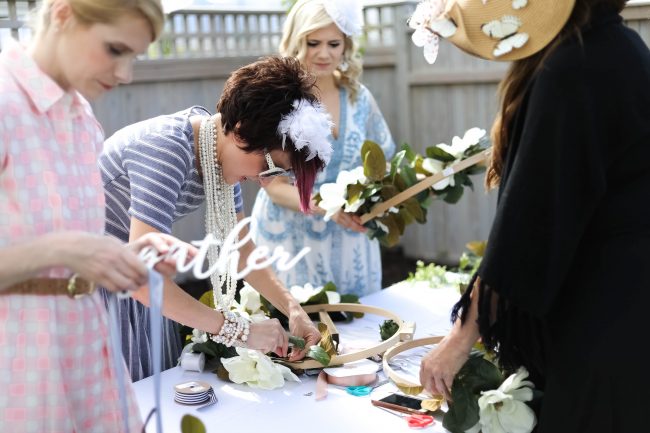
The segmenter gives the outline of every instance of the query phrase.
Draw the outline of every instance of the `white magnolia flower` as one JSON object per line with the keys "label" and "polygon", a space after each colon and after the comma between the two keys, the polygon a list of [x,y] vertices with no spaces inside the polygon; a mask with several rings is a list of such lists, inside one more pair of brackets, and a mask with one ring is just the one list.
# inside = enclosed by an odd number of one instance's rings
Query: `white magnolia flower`
{"label": "white magnolia flower", "polygon": [[439,36],[447,38],[453,35],[456,30],[456,25],[444,16],[446,0],[425,0],[418,4],[415,11],[408,21],[408,26],[415,30],[412,36],[412,41],[416,46],[424,48],[424,55],[427,62],[431,64],[435,62],[438,54]]}
{"label": "white magnolia flower", "polygon": [[331,217],[335,214],[346,204],[347,186],[340,185],[336,183],[326,183],[321,186],[319,192],[321,199],[319,206],[326,211],[324,218],[325,221],[329,221]]}
{"label": "white magnolia flower", "polygon": [[341,302],[341,296],[338,292],[334,291],[329,291],[325,291],[326,296],[327,294],[328,303],[331,304],[337,304]]}
{"label": "white magnolia flower", "polygon": [[347,203],[347,186],[358,183],[366,183],[367,179],[364,174],[362,165],[354,169],[349,171],[343,170],[338,175],[335,183],[327,183],[322,185],[319,191],[321,198],[320,207],[326,211],[324,218],[325,221],[329,221],[330,218],[344,206],[346,212],[355,212],[365,201],[365,199],[360,199],[350,204]]}
{"label": "white magnolia flower", "polygon": [[250,316],[257,314],[261,310],[262,304],[260,294],[251,286],[245,282],[243,287],[240,291],[240,299],[239,306],[244,310],[249,313]]}
{"label": "white magnolia flower", "polygon": [[194,343],[204,343],[208,341],[208,337],[206,332],[203,331],[198,329],[193,329],[192,334],[191,341]]}
{"label": "white magnolia flower", "polygon": [[300,286],[296,285],[292,286],[289,290],[292,296],[301,304],[306,302],[313,296],[319,293],[323,288],[323,286],[314,287],[310,283],[306,283],[304,286]]}
{"label": "white magnolia flower", "polygon": [[533,411],[525,402],[530,401],[533,397],[532,387],[534,386],[532,382],[524,380],[528,375],[526,368],[520,367],[518,371],[510,376],[495,390],[484,391],[478,401],[480,413],[479,423],[472,428],[471,432],[481,431],[485,433],[530,433],[536,424],[536,417]]}
{"label": "white magnolia flower", "polygon": [[[431,158],[424,158],[422,162],[422,168],[432,174],[436,174],[444,170],[444,162]],[[434,184],[432,187],[435,190],[442,190],[450,186],[455,186],[455,180],[453,175],[451,175]],[[438,145],[439,148],[442,145]]]}
{"label": "white magnolia flower", "polygon": [[252,387],[260,388],[268,390],[278,388],[284,385],[285,380],[301,382],[299,378],[291,372],[289,368],[275,363],[267,356],[256,350],[241,348],[236,348],[238,356],[230,358],[222,358],[221,361],[225,369],[228,371],[230,380],[237,384],[245,383]]}
{"label": "white magnolia flower", "polygon": [[452,155],[457,159],[460,159],[468,148],[479,143],[480,139],[485,136],[486,130],[475,127],[466,131],[463,138],[456,136],[453,137],[451,146],[444,143],[438,144],[437,147]]}

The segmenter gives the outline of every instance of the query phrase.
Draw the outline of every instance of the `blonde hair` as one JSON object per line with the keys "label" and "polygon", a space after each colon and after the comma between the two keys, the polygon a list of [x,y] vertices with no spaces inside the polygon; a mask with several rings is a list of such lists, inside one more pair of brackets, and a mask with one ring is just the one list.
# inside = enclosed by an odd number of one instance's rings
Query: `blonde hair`
{"label": "blonde hair", "polygon": [[[122,15],[130,13],[138,15],[147,20],[151,27],[152,41],[157,39],[162,32],[164,24],[164,14],[160,0],[65,0],[70,6],[74,16],[79,22],[85,25],[91,25],[97,23],[110,24],[119,19]],[[50,19],[49,15],[51,6],[54,0],[44,0],[37,14],[35,21],[34,29],[37,34],[48,28]]]}
{"label": "blonde hair", "polygon": [[[326,11],[323,2],[328,0],[300,0],[290,9],[284,24],[282,37],[279,48],[279,53],[286,57],[294,57],[304,64],[307,51],[307,36],[311,33],[335,23]],[[343,57],[348,66],[346,71],[335,70],[335,75],[339,84],[348,90],[351,101],[355,101],[359,90],[359,78],[362,72],[362,66],[357,42],[351,37],[344,34],[344,48]]]}

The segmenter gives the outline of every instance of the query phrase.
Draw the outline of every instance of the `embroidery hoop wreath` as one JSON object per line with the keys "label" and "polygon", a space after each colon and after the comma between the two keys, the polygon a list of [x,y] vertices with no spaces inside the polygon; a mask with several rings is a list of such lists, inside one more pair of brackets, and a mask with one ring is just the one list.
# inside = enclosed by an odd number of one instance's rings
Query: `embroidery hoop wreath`
{"label": "embroidery hoop wreath", "polygon": [[[385,309],[368,305],[347,303],[341,303],[337,304],[326,304],[308,305],[303,307],[306,313],[319,313],[322,322],[326,324],[330,332],[335,332],[334,326],[326,313],[331,312],[339,312],[362,313],[376,315],[392,320],[399,325],[398,330],[388,339],[372,347],[341,355],[335,355],[330,359],[329,366],[340,365],[370,357],[383,353],[399,342],[401,338],[410,338],[403,334],[407,327],[400,317],[394,313]],[[323,368],[324,365],[313,359],[305,359],[295,362],[282,361],[283,364],[293,369],[310,369]]]}

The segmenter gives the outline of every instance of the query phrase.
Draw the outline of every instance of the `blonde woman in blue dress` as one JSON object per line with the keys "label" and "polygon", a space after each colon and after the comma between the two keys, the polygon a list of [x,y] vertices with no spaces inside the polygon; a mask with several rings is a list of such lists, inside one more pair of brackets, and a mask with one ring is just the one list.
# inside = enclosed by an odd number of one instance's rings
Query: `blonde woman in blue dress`
{"label": "blonde woman in blue dress", "polygon": [[[392,156],[395,146],[390,131],[370,91],[358,81],[362,68],[358,53],[358,47],[353,37],[361,34],[363,22],[361,7],[358,2],[324,0],[299,0],[290,11],[285,22],[279,54],[298,58],[304,66],[316,75],[320,99],[335,123],[331,137],[334,153],[326,169],[320,173],[314,186],[315,193],[323,183],[335,182],[339,171],[350,170],[361,165],[360,150],[365,140],[373,140],[380,145],[388,157]],[[307,245],[312,251],[291,270],[278,275],[286,286],[310,284],[321,285],[333,280],[341,293],[350,293],[362,296],[381,289],[381,259],[378,241],[368,239],[358,217],[340,211],[328,221],[323,219],[324,211],[314,205],[310,216],[300,213],[297,189],[288,179],[276,179],[258,193],[252,214],[254,220],[252,228],[257,245],[281,246],[294,254]]]}

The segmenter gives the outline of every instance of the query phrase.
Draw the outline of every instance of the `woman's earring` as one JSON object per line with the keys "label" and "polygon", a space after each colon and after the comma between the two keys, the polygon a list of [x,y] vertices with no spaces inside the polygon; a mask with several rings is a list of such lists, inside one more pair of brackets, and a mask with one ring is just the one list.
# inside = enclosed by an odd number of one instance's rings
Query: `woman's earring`
{"label": "woman's earring", "polygon": [[349,65],[346,60],[344,60],[339,64],[338,69],[343,73],[347,71],[349,67]]}

